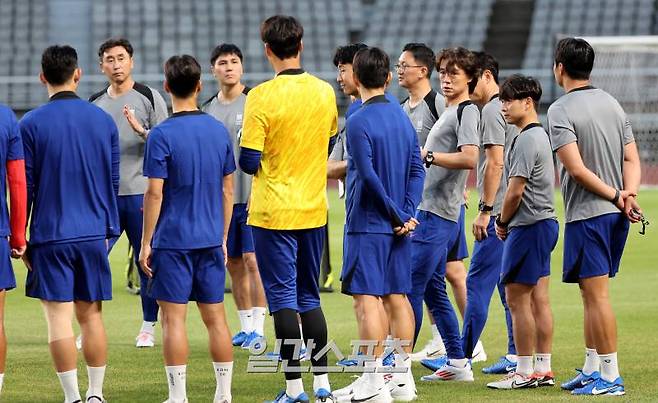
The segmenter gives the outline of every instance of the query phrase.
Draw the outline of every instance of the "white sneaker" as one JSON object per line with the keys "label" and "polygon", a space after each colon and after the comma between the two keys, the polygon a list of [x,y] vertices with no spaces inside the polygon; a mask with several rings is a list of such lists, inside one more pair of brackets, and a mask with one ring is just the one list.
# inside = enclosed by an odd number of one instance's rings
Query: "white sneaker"
{"label": "white sneaker", "polygon": [[188,403],[188,399],[187,398],[185,399],[181,402],[177,402],[169,400],[169,399],[163,402],[164,403]]}
{"label": "white sneaker", "polygon": [[154,347],[155,342],[155,338],[154,334],[146,332],[140,332],[136,338],[136,347],[141,348],[145,348]]}
{"label": "white sneaker", "polygon": [[536,377],[530,376],[526,376],[515,372],[511,372],[505,376],[505,377],[498,381],[488,383],[487,387],[494,389],[514,389],[531,388],[535,388],[539,385]]}
{"label": "white sneaker", "polygon": [[356,388],[360,383],[364,381],[363,376],[364,375],[361,375],[356,378],[353,382],[345,387],[332,391],[333,395],[337,398],[343,397],[347,397],[351,396]]}
{"label": "white sneaker", "polygon": [[473,351],[471,361],[473,363],[479,362],[483,362],[487,360],[487,355],[484,349],[482,341],[478,341]]}
{"label": "white sneaker", "polygon": [[358,383],[354,389],[351,395],[339,397],[338,401],[364,402],[373,403],[392,403],[393,401],[389,388],[385,382],[381,382],[380,385],[376,385],[368,381],[368,376],[361,376],[365,380]]}
{"label": "white sneaker", "polygon": [[437,358],[446,354],[446,350],[444,345],[441,339],[436,340],[432,339],[423,347],[423,349],[415,353],[409,355],[409,356],[413,362],[418,362],[424,359],[432,359]]}
{"label": "white sneaker", "polygon": [[415,400],[417,397],[416,387],[414,378],[411,372],[411,368],[410,367],[407,373],[394,373],[387,383],[392,398],[396,401],[403,401],[407,402]]}
{"label": "white sneaker", "polygon": [[231,396],[227,397],[226,396],[223,396],[219,397],[215,397],[213,401],[213,403],[230,403],[232,402],[232,398]]}
{"label": "white sneaker", "polygon": [[82,334],[78,335],[75,342],[77,350],[81,350],[82,348]]}
{"label": "white sneaker", "polygon": [[450,360],[440,368],[433,374],[421,377],[421,380],[426,381],[460,381],[473,382],[474,378],[470,362],[469,364],[468,362],[465,367],[462,368],[451,365]]}

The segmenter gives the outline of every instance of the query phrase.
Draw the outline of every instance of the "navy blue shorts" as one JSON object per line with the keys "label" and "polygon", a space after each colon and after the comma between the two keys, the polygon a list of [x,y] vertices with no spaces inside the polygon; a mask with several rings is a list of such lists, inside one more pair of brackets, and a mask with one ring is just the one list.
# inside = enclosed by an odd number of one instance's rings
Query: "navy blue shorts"
{"label": "navy blue shorts", "polygon": [[551,254],[557,243],[559,228],[558,222],[553,219],[545,219],[530,225],[513,227],[504,242],[501,278],[502,284],[514,283],[536,285],[540,278],[550,275]]}
{"label": "navy blue shorts", "polygon": [[565,232],[563,270],[563,282],[570,283],[577,283],[580,279],[606,275],[612,278],[618,272],[621,259],[629,231],[629,221],[622,213],[611,213],[588,219],[566,223]]}
{"label": "navy blue shorts", "polygon": [[107,245],[105,239],[93,240],[63,243],[35,245],[28,247],[27,256],[33,269],[27,273],[26,296],[48,301],[66,302],[77,301],[99,301],[112,299],[112,282],[110,266],[107,254]]}
{"label": "navy blue shorts", "polygon": [[253,237],[252,227],[247,224],[247,206],[244,202],[238,204],[234,204],[232,216],[229,228],[227,243],[227,253],[229,258],[240,258],[245,253],[252,253],[255,251]]}
{"label": "navy blue shorts", "polygon": [[349,295],[368,295],[381,296],[395,294],[408,294],[411,290],[411,239],[405,236],[401,237],[391,234],[353,233],[346,236],[345,241],[342,275],[341,273],[342,293]]}
{"label": "navy blue shorts", "polygon": [[264,288],[270,312],[274,313],[282,309],[288,308],[303,313],[320,307],[319,282],[320,268],[325,238],[325,227],[296,230],[272,230],[253,226],[254,243],[259,271]]}
{"label": "navy blue shorts", "polygon": [[11,254],[11,249],[7,238],[0,238],[0,290],[10,290],[16,287],[16,282],[10,256]]}
{"label": "navy blue shorts", "polygon": [[466,207],[464,203],[461,208],[460,215],[457,222],[458,228],[458,233],[456,233],[457,238],[453,240],[452,247],[448,251],[447,258],[447,262],[457,261],[461,261],[469,256],[468,248],[465,231],[465,213]]}
{"label": "navy blue shorts", "polygon": [[151,259],[151,267],[153,271],[153,277],[149,280],[148,289],[148,295],[154,299],[172,303],[185,304],[191,301],[208,304],[224,302],[225,274],[224,256],[221,246],[198,249],[153,249]]}

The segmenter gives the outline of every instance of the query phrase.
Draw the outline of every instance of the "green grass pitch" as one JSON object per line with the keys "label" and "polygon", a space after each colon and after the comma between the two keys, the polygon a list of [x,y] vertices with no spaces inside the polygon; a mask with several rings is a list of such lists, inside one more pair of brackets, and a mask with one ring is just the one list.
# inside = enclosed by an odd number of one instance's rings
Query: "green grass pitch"
{"label": "green grass pitch", "polygon": [[[639,225],[631,229],[619,277],[612,283],[611,292],[618,323],[620,369],[626,383],[628,401],[658,401],[658,323],[658,284],[656,228],[650,227],[646,236],[638,235]],[[141,323],[139,299],[125,291],[123,272],[126,260],[126,243],[123,237],[111,255],[114,278],[114,300],[104,305],[104,317],[109,339],[109,361],[104,394],[109,402],[161,402],[167,398],[167,390],[161,352],[161,328],[157,329],[158,345],[152,349],[135,349],[134,340]],[[11,402],[61,402],[63,398],[51,361],[47,345],[46,323],[38,301],[24,297],[25,268],[20,264],[14,264],[19,284],[17,289],[8,293],[5,311],[5,325],[9,343],[5,381],[0,401]],[[562,241],[561,237],[552,259],[551,301],[555,322],[553,369],[559,383],[572,376],[583,360],[582,307],[577,286],[561,284]],[[485,383],[498,378],[481,374],[482,363],[474,364],[475,383],[458,383],[428,384],[417,381],[419,402],[452,401],[513,401],[576,400],[558,387],[533,390],[501,391],[487,390]],[[187,382],[189,402],[211,402],[214,392],[215,382],[207,347],[207,337],[196,308],[192,305],[189,310],[188,329],[190,348]],[[273,397],[284,385],[282,374],[246,374],[248,352],[235,350],[233,389],[233,402],[260,402]],[[335,292],[322,295],[322,305],[327,318],[330,339],[335,340],[344,353],[349,351],[349,341],[357,336],[351,298]],[[505,352],[506,336],[501,306],[495,294],[489,320],[482,338],[490,363]],[[342,249],[343,203],[330,191],[331,258],[335,277],[339,277]],[[642,191],[640,201],[649,220],[658,221],[658,191]],[[232,297],[227,295],[226,304],[230,327],[234,332],[239,326]],[[339,388],[350,382],[350,374],[330,375],[333,388]],[[80,355],[79,366],[80,389],[83,396],[87,386],[86,368]],[[416,364],[413,369],[416,379],[429,372]],[[268,340],[273,340],[272,324],[268,317],[266,324]],[[472,207],[467,212],[467,233],[475,213]],[[304,375],[307,392],[311,392],[312,382],[310,375]],[[424,343],[430,335],[425,325],[419,342]],[[557,200],[558,216],[562,217],[562,200]],[[469,245],[472,250],[472,235],[468,234]],[[472,191],[471,200],[477,200],[477,195]],[[333,288],[340,289],[336,281]]]}

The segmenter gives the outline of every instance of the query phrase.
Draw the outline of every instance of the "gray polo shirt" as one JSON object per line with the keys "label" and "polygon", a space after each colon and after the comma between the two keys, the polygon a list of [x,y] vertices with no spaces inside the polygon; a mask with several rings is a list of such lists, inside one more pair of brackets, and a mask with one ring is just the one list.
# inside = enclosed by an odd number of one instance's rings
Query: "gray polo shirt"
{"label": "gray polo shirt", "polygon": [[[549,132],[553,150],[557,151],[564,145],[577,142],[581,157],[585,166],[607,184],[617,189],[623,189],[623,176],[624,146],[635,141],[631,125],[621,106],[611,95],[600,89],[589,86],[573,90],[556,100],[548,109]],[[565,208],[566,222],[577,221],[619,211],[613,203],[585,189],[572,178],[562,164],[560,164],[560,179]]]}
{"label": "gray polo shirt", "polygon": [[[211,115],[224,124],[229,131],[234,149],[234,154],[236,157],[240,155],[239,148],[240,138],[242,129],[244,108],[249,87],[245,87],[242,93],[234,100],[228,104],[221,103],[218,98],[217,94],[207,101],[202,107],[202,111]],[[240,169],[236,160],[238,167],[234,173],[234,204],[247,203],[250,195],[252,180],[252,176],[245,173]]]}
{"label": "gray polo shirt", "polygon": [[144,194],[147,186],[147,179],[142,174],[144,150],[146,139],[138,135],[132,128],[123,113],[123,109],[126,104],[134,110],[136,118],[145,129],[149,130],[167,118],[168,114],[166,103],[157,90],[136,82],[132,89],[118,97],[109,97],[109,86],[102,91],[91,96],[89,100],[111,115],[119,130],[120,160],[120,177],[119,196]]}
{"label": "gray polo shirt", "polygon": [[[430,131],[425,147],[428,151],[447,153],[456,153],[464,145],[479,146],[479,130],[480,112],[476,105],[467,101],[459,105],[453,105],[446,108]],[[460,210],[464,200],[463,194],[469,170],[463,169],[450,169],[433,165],[428,169],[424,184],[423,197],[419,209],[433,213],[447,220],[457,222],[460,214]],[[458,118],[458,114],[461,109],[461,122]]]}
{"label": "gray polo shirt", "polygon": [[556,219],[554,208],[554,193],[555,175],[553,161],[553,156],[548,135],[540,124],[531,124],[524,128],[511,145],[505,163],[509,180],[513,177],[521,177],[527,179],[520,204],[515,214],[509,222],[509,228],[520,226],[530,225],[545,219]]}
{"label": "gray polo shirt", "polygon": [[[506,123],[502,113],[502,103],[497,96],[485,104],[481,112],[480,129],[481,136],[478,167],[477,174],[477,188],[481,200],[484,193],[484,176],[487,165],[485,150],[486,146],[495,145],[504,147],[504,158],[512,142],[519,132],[516,126]],[[504,167],[499,186],[494,202],[492,215],[499,215],[504,196],[506,190],[507,176]]]}
{"label": "gray polo shirt", "polygon": [[[439,93],[432,90],[422,101],[412,108],[410,105],[410,99],[408,98],[401,104],[404,111],[410,119],[416,131],[420,147],[424,147],[430,131],[439,117],[446,110],[445,102],[445,98]],[[428,104],[428,102],[433,102],[438,116],[435,117]],[[434,99],[430,99],[432,93],[435,94]]]}

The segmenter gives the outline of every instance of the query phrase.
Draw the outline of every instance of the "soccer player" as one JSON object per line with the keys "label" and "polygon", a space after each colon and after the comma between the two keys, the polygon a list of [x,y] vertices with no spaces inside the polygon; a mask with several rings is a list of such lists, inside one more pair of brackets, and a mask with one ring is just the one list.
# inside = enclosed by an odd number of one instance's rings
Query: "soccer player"
{"label": "soccer player", "polygon": [[[496,235],[504,242],[502,263],[501,282],[505,284],[506,296],[513,319],[514,338],[518,355],[517,367],[500,381],[488,383],[488,387],[496,389],[516,389],[555,385],[550,363],[553,332],[553,320],[549,302],[549,282],[551,253],[558,240],[558,224],[554,209],[554,191],[555,177],[552,152],[548,135],[539,122],[536,111],[542,92],[539,82],[533,78],[514,74],[502,84],[500,95],[502,110],[506,121],[521,130],[510,146],[505,161],[505,168],[508,183],[500,213],[495,222]],[[533,369],[533,350],[535,361]]]}
{"label": "soccer player", "polygon": [[19,124],[24,150],[27,184],[28,206],[31,216],[29,248],[23,257],[27,267],[26,296],[41,300],[48,326],[48,341],[54,363],[67,403],[80,402],[77,377],[77,353],[72,324],[74,312],[80,326],[82,335],[82,348],[89,376],[89,385],[85,402],[104,402],[102,389],[107,359],[107,340],[102,318],[101,301],[112,299],[111,273],[107,253],[107,239],[118,235],[119,223],[116,196],[119,186],[119,137],[116,125],[109,115],[99,108],[79,98],[75,92],[81,77],[76,50],[69,46],[50,46],[42,54],[40,80],[45,85],[50,98],[49,102],[31,111],[23,117]]}
{"label": "soccer player", "polygon": [[185,384],[188,344],[185,324],[188,301],[192,300],[196,302],[209,335],[209,348],[216,378],[215,403],[230,402],[233,355],[223,304],[225,277],[226,245],[233,206],[233,173],[236,168],[229,132],[221,122],[197,109],[197,98],[201,88],[201,67],[193,57],[184,55],[170,57],[165,64],[165,91],[170,94],[174,112],[171,117],[152,129],[147,141],[144,162],[144,174],[149,178],[144,200],[144,225],[140,259],[140,265],[150,279],[148,293],[157,300],[162,310],[163,332],[163,348],[169,391],[168,403],[187,403]]}
{"label": "soccer player", "polygon": [[447,358],[434,375],[422,378],[426,380],[448,379],[472,381],[473,377],[471,367],[462,350],[459,334],[459,326],[454,310],[446,292],[445,276],[447,253],[459,236],[458,220],[463,202],[463,193],[469,169],[473,169],[477,164],[479,137],[478,128],[480,117],[479,109],[470,101],[469,96],[477,83],[478,69],[475,57],[469,50],[462,48],[447,48],[438,55],[436,64],[443,94],[446,99],[447,108],[432,128],[423,152],[425,165],[428,169],[424,186],[423,197],[417,217],[421,224],[413,235],[412,262],[413,285],[410,299],[414,311],[416,324],[415,339],[418,335],[422,321],[422,302],[425,301],[435,320],[447,350]]}
{"label": "soccer player", "polygon": [[551,105],[548,111],[549,130],[552,147],[561,163],[560,176],[566,216],[563,282],[579,284],[584,307],[584,331],[586,350],[585,363],[581,372],[573,379],[561,385],[563,389],[572,390],[572,394],[599,395],[622,395],[626,392],[618,369],[616,321],[609,298],[609,279],[617,274],[629,228],[629,222],[637,222],[642,214],[636,199],[641,177],[639,156],[629,120],[619,103],[605,91],[592,87],[589,79],[595,56],[593,48],[583,39],[565,38],[558,43],[555,53],[554,73],[556,82],[567,92]]}
{"label": "soccer player", "polygon": [[[142,175],[143,158],[145,143],[150,129],[167,117],[167,107],[164,100],[157,90],[134,81],[131,74],[133,67],[133,48],[129,40],[112,38],[101,44],[98,53],[100,67],[110,84],[99,92],[91,96],[89,100],[110,114],[118,127],[119,133],[121,156],[119,196],[117,200],[119,211],[120,224],[119,233],[125,232],[132,248],[135,261],[139,259],[142,224],[143,195],[146,189],[147,181]],[[153,347],[155,340],[154,332],[158,317],[158,306],[155,300],[149,297],[146,291],[147,278],[142,270],[138,270],[143,290],[140,293],[143,321],[141,328],[136,338],[136,347]],[[110,249],[119,238],[111,239]]]}
{"label": "soccer player", "polygon": [[[232,345],[246,348],[262,340],[264,333],[264,324],[266,312],[264,291],[258,270],[251,227],[247,223],[247,205],[251,188],[251,177],[238,168],[234,175],[234,204],[227,245],[228,259],[227,266],[231,279],[233,297],[237,306],[241,330],[232,337]],[[244,108],[249,88],[241,82],[243,71],[243,54],[235,44],[221,44],[212,51],[210,60],[212,73],[218,83],[219,91],[204,103],[200,109],[223,122],[229,131],[234,148],[234,153],[238,155],[239,139],[242,128]]]}
{"label": "soccer player", "polygon": [[8,212],[6,197],[0,198],[0,229],[2,237],[0,241],[0,248],[2,255],[2,260],[0,264],[0,392],[1,392],[4,379],[7,344],[4,328],[4,310],[6,291],[16,288],[16,281],[9,256],[16,258],[21,258],[26,250],[26,242],[25,237],[27,197],[23,146],[17,120],[12,110],[5,106],[0,104],[0,188],[5,196],[9,188],[10,200],[10,207]]}
{"label": "soccer player", "polygon": [[[248,220],[253,229],[256,254],[270,312],[273,316],[276,336],[279,340],[301,340],[297,317],[299,312],[305,340],[313,340],[315,346],[311,350],[312,367],[326,367],[327,359],[326,354],[321,357],[316,355],[327,344],[327,330],[325,318],[320,304],[318,279],[327,218],[326,184],[327,180],[327,158],[337,131],[337,112],[334,92],[329,84],[305,72],[301,67],[303,27],[294,17],[277,15],[268,18],[261,24],[261,38],[265,45],[265,54],[277,76],[252,89],[247,97],[241,142],[240,165],[245,172],[254,174]],[[300,357],[293,357],[295,346],[284,343],[280,348],[281,357],[291,370],[285,372],[286,388],[275,398],[275,402],[304,402],[308,400],[298,368]],[[314,390],[316,399],[323,401],[330,398],[331,392],[327,372],[314,368]]]}

